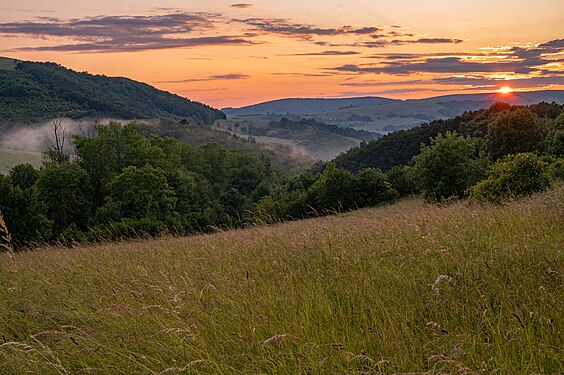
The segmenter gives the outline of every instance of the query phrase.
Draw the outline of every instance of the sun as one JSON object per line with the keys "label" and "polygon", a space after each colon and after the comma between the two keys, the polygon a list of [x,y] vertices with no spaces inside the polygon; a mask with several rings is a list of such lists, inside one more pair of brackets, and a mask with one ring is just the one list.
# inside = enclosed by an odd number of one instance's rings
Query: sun
{"label": "sun", "polygon": [[500,93],[504,94],[508,94],[513,92],[513,89],[511,87],[507,86],[503,86],[497,91]]}

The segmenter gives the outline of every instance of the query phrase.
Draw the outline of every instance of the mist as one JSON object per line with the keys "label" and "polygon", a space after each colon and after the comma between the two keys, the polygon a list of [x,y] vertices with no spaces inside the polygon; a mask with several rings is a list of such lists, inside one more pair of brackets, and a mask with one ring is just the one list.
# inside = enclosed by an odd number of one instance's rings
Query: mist
{"label": "mist", "polygon": [[107,124],[112,119],[86,119],[76,120],[65,118],[63,119],[57,119],[31,125],[25,127],[21,126],[2,134],[0,141],[0,148],[36,152],[44,152],[47,148],[47,140],[52,133],[53,129],[54,121],[60,124],[66,134],[65,143],[65,149],[72,152],[72,135],[92,135],[94,132],[94,126],[98,124]]}

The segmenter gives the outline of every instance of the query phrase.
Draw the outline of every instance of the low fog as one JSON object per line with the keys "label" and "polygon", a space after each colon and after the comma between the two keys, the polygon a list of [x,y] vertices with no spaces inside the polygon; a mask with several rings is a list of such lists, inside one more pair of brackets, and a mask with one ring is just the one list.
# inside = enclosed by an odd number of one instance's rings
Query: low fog
{"label": "low fog", "polygon": [[83,119],[79,120],[67,119],[57,119],[41,123],[25,126],[19,126],[10,130],[0,136],[0,148],[26,151],[41,152],[47,150],[47,140],[53,131],[54,123],[60,124],[64,130],[66,135],[65,142],[65,148],[71,152],[72,146],[72,136],[80,134],[85,135],[92,135],[94,132],[94,126],[98,124],[108,124],[112,119]]}

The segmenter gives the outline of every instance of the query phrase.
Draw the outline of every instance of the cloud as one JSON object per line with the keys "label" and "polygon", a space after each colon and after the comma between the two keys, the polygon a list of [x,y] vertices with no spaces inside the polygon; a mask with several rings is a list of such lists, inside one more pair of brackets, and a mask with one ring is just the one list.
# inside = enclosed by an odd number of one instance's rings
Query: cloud
{"label": "cloud", "polygon": [[231,4],[230,6],[231,8],[248,9],[254,7],[254,4],[246,3],[237,3],[235,4]]}
{"label": "cloud", "polygon": [[[15,48],[18,51],[57,51],[80,52],[128,52],[160,49],[181,48],[216,45],[247,45],[255,43],[243,37],[224,35],[215,36],[200,35],[216,29],[217,23],[223,16],[212,13],[201,13],[176,12],[160,15],[130,16],[101,16],[78,19],[63,20],[57,18],[39,17],[31,21],[0,23],[0,35],[9,36],[13,35],[47,39],[60,38],[67,38],[78,42],[48,46]],[[195,36],[191,34],[201,34]]]}
{"label": "cloud", "polygon": [[353,55],[358,55],[362,53],[355,51],[344,51],[326,50],[328,51],[314,52],[304,53],[286,54],[278,55],[281,56],[334,56]]}
{"label": "cloud", "polygon": [[290,76],[309,77],[323,77],[332,76],[332,74],[328,73],[310,73],[290,72],[278,72],[274,73],[270,73],[271,75],[286,76]]}
{"label": "cloud", "polygon": [[288,36],[303,38],[307,39],[316,36],[358,35],[369,35],[382,30],[377,27],[361,27],[343,26],[339,27],[325,28],[313,25],[293,23],[286,19],[278,19],[258,18],[239,19],[235,19],[232,21],[244,24],[254,31],[260,31],[268,34]]}
{"label": "cloud", "polygon": [[[266,35],[277,37],[288,37],[327,47],[345,47],[378,48],[395,45],[416,44],[462,43],[463,39],[416,37],[416,34],[406,33],[395,27],[371,26],[352,26],[348,25],[329,27],[299,23],[283,18],[265,18],[255,17],[240,19],[231,18],[219,13],[203,12],[191,12],[170,8],[157,8],[158,14],[130,16],[119,15],[64,19],[52,17],[37,17],[32,20],[0,23],[0,36],[24,36],[52,41],[47,45],[14,48],[10,51],[50,51],[91,53],[96,52],[129,52],[220,45],[246,45],[261,44],[257,39]],[[305,56],[332,56],[360,54],[354,51],[329,51],[302,54]],[[253,7],[252,3],[236,3],[229,6],[233,8],[246,9]],[[225,25],[229,25],[236,35],[224,35]],[[334,37],[340,37],[337,43]],[[66,41],[57,43],[61,39]]]}
{"label": "cloud", "polygon": [[[515,46],[508,50],[504,50],[498,54],[489,52],[480,54],[452,54],[446,53],[426,55],[422,54],[393,54],[375,55],[371,58],[383,59],[375,64],[348,64],[328,69],[332,71],[361,74],[378,74],[407,75],[417,73],[428,73],[443,74],[498,73],[529,74],[534,72],[541,75],[551,70],[551,65],[564,63],[560,54],[564,53],[564,40],[554,40],[534,46]],[[548,54],[553,54],[549,58]]]}
{"label": "cloud", "polygon": [[225,80],[238,80],[252,78],[249,75],[240,73],[232,73],[228,74],[213,75],[208,77],[202,78],[197,78],[180,80],[166,81],[160,81],[156,83],[177,83],[200,82],[204,81]]}
{"label": "cloud", "polygon": [[499,86],[509,86],[513,88],[529,88],[542,87],[552,85],[564,85],[564,74],[556,74],[556,75],[532,77],[518,77],[507,79],[495,79],[485,76],[454,76],[434,78],[432,82],[444,84],[469,86],[472,87],[479,87],[488,85]]}
{"label": "cloud", "polygon": [[385,82],[373,80],[368,81],[354,82],[344,82],[338,85],[341,86],[354,87],[373,87],[385,85],[387,86],[396,85],[415,85],[428,82],[424,80],[412,80],[392,82]]}
{"label": "cloud", "polygon": [[[446,44],[451,43],[456,44],[464,42],[464,40],[453,38],[422,38],[410,41],[407,42],[418,44],[416,43],[425,44]],[[401,43],[403,41],[397,41]]]}
{"label": "cloud", "polygon": [[[434,38],[404,39],[387,39],[395,33],[383,34],[371,35],[371,38],[376,40],[366,41],[361,41],[349,43],[336,43],[320,41],[314,43],[318,45],[329,47],[353,47],[376,48],[382,48],[392,46],[397,46],[413,44],[457,44],[465,41],[461,39],[451,38]],[[410,35],[414,35],[412,34],[405,34],[405,36]]]}

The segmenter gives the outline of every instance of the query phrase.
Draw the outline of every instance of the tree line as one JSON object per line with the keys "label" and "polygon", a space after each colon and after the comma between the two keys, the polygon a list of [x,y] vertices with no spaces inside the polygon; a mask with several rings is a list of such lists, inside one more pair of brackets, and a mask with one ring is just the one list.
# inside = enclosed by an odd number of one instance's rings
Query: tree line
{"label": "tree line", "polygon": [[564,178],[564,111],[555,105],[538,105],[551,114],[543,117],[529,107],[512,107],[498,104],[486,110],[463,115],[454,120],[467,134],[449,130],[431,136],[407,162],[393,165],[384,172],[378,168],[341,168],[338,162],[318,163],[303,173],[292,175],[266,157],[250,152],[225,149],[214,143],[193,147],[172,138],[146,134],[133,123],[124,125],[115,122],[97,127],[94,136],[74,136],[74,156],[66,155],[62,147],[52,147],[46,152],[44,166],[39,170],[27,164],[16,166],[5,176],[0,175],[0,207],[16,248],[20,249],[44,243],[56,242],[67,244],[166,234],[188,234],[323,215],[386,203],[411,194],[420,194],[429,201],[446,201],[468,197],[473,199],[498,202],[548,188],[555,180]]}

